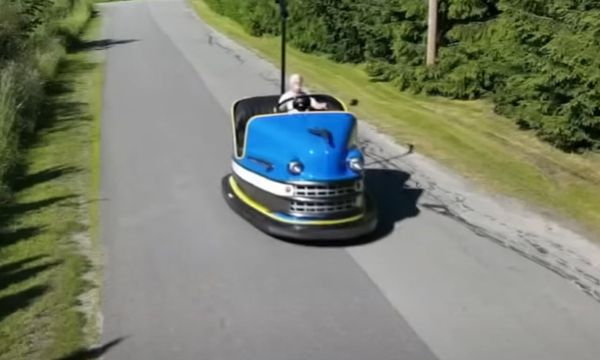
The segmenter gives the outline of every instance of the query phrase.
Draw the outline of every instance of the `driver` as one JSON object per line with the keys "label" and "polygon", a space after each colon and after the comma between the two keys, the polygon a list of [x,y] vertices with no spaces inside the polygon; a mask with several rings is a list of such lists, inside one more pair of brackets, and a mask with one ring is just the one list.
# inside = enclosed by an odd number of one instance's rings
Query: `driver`
{"label": "driver", "polygon": [[[306,102],[306,98],[299,98],[294,101],[288,101],[284,104],[281,104],[286,101],[302,95],[310,95],[303,87],[303,77],[298,74],[292,74],[289,79],[289,90],[280,97],[279,102],[281,105],[281,110],[290,112],[295,111],[303,111],[308,110],[308,104],[303,104]],[[316,110],[324,110],[327,108],[327,104],[316,101],[314,98],[310,97],[310,108]]]}

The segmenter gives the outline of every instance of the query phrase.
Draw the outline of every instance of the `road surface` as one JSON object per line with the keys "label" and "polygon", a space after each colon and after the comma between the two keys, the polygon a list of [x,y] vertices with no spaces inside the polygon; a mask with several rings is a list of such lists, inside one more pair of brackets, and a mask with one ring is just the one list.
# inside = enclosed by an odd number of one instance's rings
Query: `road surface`
{"label": "road surface", "polygon": [[277,93],[276,72],[270,65],[247,52],[242,57],[227,41],[203,24],[181,0],[152,0],[110,3],[101,5],[106,43],[106,73],[102,119],[102,179],[101,237],[106,263],[102,304],[103,342],[125,338],[105,354],[106,359],[299,360],[402,360],[598,359],[600,355],[600,304],[564,279],[520,255],[472,232],[467,226],[427,206],[428,194],[408,186],[408,175],[400,170],[370,170],[370,187],[387,189],[377,197],[386,214],[387,231],[371,242],[343,247],[318,247],[294,245],[265,236],[229,210],[220,195],[220,178],[229,171],[231,144],[229,105],[236,98],[258,94]]}

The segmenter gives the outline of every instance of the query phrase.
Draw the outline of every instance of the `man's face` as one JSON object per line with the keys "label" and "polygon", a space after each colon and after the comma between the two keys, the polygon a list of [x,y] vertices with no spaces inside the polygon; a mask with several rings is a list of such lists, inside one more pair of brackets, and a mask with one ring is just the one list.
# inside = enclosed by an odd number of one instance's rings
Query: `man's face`
{"label": "man's face", "polygon": [[302,80],[296,77],[293,77],[290,81],[290,89],[294,92],[300,92],[302,88]]}

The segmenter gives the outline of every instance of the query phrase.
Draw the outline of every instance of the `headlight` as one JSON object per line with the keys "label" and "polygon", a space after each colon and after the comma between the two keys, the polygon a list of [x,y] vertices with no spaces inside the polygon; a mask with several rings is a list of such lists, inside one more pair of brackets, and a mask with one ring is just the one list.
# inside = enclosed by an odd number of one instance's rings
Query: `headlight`
{"label": "headlight", "polygon": [[362,172],[364,168],[364,162],[362,158],[352,158],[348,161],[348,165],[350,168],[351,169],[356,172]]}
{"label": "headlight", "polygon": [[303,164],[298,161],[293,161],[288,164],[288,170],[291,174],[298,175],[303,171]]}

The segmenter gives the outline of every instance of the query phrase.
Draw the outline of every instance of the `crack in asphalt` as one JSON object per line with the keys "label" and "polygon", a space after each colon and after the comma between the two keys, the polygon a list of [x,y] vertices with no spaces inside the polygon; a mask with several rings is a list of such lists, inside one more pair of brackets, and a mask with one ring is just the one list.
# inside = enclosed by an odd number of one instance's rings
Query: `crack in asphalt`
{"label": "crack in asphalt", "polygon": [[220,43],[212,34],[208,34],[207,37],[207,43],[211,46],[215,46],[221,49],[226,53],[230,55],[237,60],[240,64],[244,64],[245,62],[241,55],[236,52],[232,49]]}
{"label": "crack in asphalt", "polygon": [[276,86],[279,86],[280,84],[279,80],[280,79],[271,77],[269,73],[265,72],[260,72],[259,75],[260,78]]}
{"label": "crack in asphalt", "polygon": [[[461,224],[478,236],[486,239],[511,250],[529,260],[553,272],[574,284],[581,290],[600,303],[600,277],[592,275],[596,269],[591,262],[570,249],[549,239],[519,229],[515,229],[491,215],[479,213],[474,207],[467,204],[468,199],[463,195],[440,187],[436,181],[428,178],[416,168],[403,160],[412,153],[411,149],[403,154],[392,156],[385,156],[385,149],[372,141],[363,138],[358,142],[366,157],[373,160],[368,165],[403,171],[409,173],[411,177],[408,182],[411,186],[425,190],[424,197],[428,201],[419,205],[423,208],[449,218]],[[500,231],[493,231],[465,218],[470,214],[476,214],[499,226]]]}

